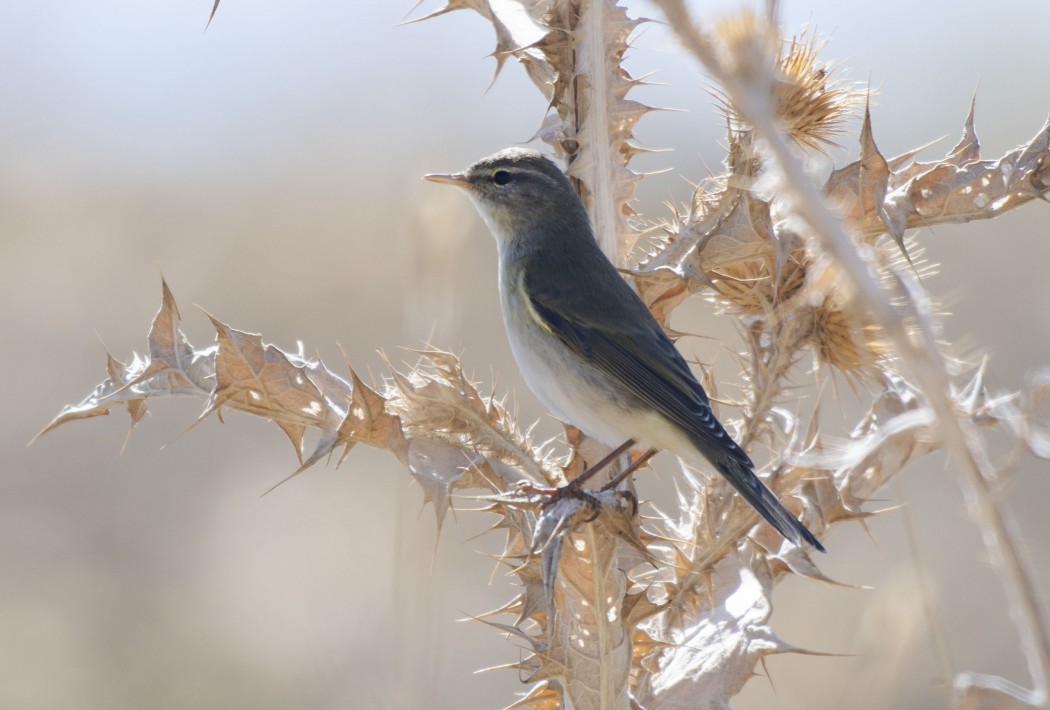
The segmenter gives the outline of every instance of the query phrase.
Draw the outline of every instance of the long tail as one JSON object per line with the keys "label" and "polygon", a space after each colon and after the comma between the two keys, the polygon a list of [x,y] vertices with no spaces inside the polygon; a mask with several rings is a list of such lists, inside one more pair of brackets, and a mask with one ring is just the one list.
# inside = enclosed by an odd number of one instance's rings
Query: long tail
{"label": "long tail", "polygon": [[791,514],[756,475],[752,467],[728,454],[712,456],[708,458],[729,482],[753,508],[783,536],[798,545],[805,541],[820,552],[825,552],[824,548],[811,531]]}

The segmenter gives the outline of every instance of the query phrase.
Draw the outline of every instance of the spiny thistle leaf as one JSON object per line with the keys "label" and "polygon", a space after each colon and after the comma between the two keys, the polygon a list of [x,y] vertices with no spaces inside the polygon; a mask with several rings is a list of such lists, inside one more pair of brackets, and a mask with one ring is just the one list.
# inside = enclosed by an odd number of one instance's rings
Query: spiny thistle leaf
{"label": "spiny thistle leaf", "polygon": [[264,343],[260,335],[237,330],[208,315],[216,330],[218,347],[214,362],[214,386],[200,420],[226,406],[244,412],[272,418],[288,435],[301,458],[303,435],[307,428],[334,429],[342,418],[338,400],[329,402],[303,370],[302,365],[293,363],[286,354],[271,344]]}
{"label": "spiny thistle leaf", "polygon": [[842,210],[846,228],[865,238],[889,231],[895,238],[905,230],[945,223],[958,223],[991,218],[1037,198],[1045,199],[1050,189],[1050,120],[1024,145],[1007,153],[997,160],[980,160],[971,106],[965,125],[963,139],[940,161],[926,163],[910,162],[898,168],[877,171],[872,175],[861,177],[870,168],[864,161],[877,160],[890,166],[898,164],[900,159],[882,160],[873,144],[862,143],[862,159],[833,173],[824,187],[829,196]]}
{"label": "spiny thistle leaf", "polygon": [[206,30],[209,28],[211,23],[214,18],[218,8],[221,0],[214,0],[213,6],[210,13],[205,29]]}
{"label": "spiny thistle leaf", "polygon": [[211,380],[214,376],[215,347],[196,352],[179,328],[180,315],[166,282],[162,279],[162,304],[152,323],[148,337],[148,358],[143,358],[135,353],[127,366],[107,354],[107,369],[109,377],[97,386],[94,391],[78,404],[68,405],[36,436],[33,441],[65,422],[108,414],[111,407],[117,404],[127,404],[133,425],[142,417],[147,399],[178,395],[207,396],[212,390]]}
{"label": "spiny thistle leaf", "polygon": [[689,708],[728,708],[727,699],[739,692],[758,662],[766,655],[797,650],[778,638],[769,625],[771,611],[771,579],[759,576],[761,567],[740,558],[728,557],[717,564],[703,584],[686,592],[691,603],[668,610],[649,623],[649,631],[669,644],[660,655],[660,670],[646,677],[635,695],[641,707]]}

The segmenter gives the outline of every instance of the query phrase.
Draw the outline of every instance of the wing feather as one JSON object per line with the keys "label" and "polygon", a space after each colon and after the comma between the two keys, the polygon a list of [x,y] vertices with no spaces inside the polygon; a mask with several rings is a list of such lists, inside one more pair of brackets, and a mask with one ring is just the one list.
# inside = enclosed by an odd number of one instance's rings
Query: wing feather
{"label": "wing feather", "polygon": [[798,544],[806,541],[819,551],[825,550],[812,532],[788,511],[754,473],[754,464],[715,417],[706,393],[670,340],[646,309],[643,317],[625,323],[614,332],[598,324],[564,314],[539,298],[529,295],[531,306],[546,328],[580,357],[590,360],[615,376],[625,389],[682,428],[690,437],[699,450],[755,509],[786,538]]}
{"label": "wing feather", "polygon": [[536,297],[530,297],[531,304],[549,330],[581,357],[590,360],[617,376],[627,390],[675,423],[692,436],[705,455],[722,454],[750,467],[752,463],[747,455],[736,443],[713,414],[708,397],[673,344],[656,322],[634,324],[612,333],[600,326],[565,316]]}

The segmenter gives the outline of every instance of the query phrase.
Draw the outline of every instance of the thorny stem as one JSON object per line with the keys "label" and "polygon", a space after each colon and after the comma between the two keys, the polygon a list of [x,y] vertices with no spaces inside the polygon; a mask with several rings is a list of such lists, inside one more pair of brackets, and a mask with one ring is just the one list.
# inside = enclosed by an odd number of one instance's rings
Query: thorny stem
{"label": "thorny stem", "polygon": [[[708,40],[697,31],[682,0],[655,0],[684,46],[701,60],[729,94],[734,105],[765,141],[783,175],[783,186],[796,212],[807,222],[821,247],[845,273],[854,287],[854,303],[871,311],[877,323],[893,341],[900,356],[910,368],[933,409],[947,446],[962,466],[965,495],[978,520],[986,546],[997,568],[1029,667],[1038,704],[1045,704],[1047,681],[1050,676],[1050,636],[1044,622],[1029,567],[1021,554],[1010,514],[998,503],[989,486],[997,476],[972,425],[960,419],[951,394],[946,364],[928,319],[916,318],[923,345],[914,344],[897,312],[884,296],[859,249],[846,234],[783,137],[769,104],[771,98],[765,86],[756,90],[723,66]],[[912,295],[922,289],[913,286],[909,273],[896,273],[902,287]]]}
{"label": "thorny stem", "polygon": [[[930,307],[927,297],[910,272],[901,270],[894,273],[916,312],[925,351],[915,346],[910,353],[912,366],[937,415],[941,433],[947,437],[950,449],[963,465],[963,491],[968,507],[977,520],[987,549],[1000,572],[1000,578],[1009,601],[1008,610],[1018,632],[1037,696],[1033,704],[1044,705],[1047,697],[1046,681],[1050,676],[1050,640],[1028,560],[1024,557],[1016,524],[1009,509],[999,501],[993,489],[999,475],[988,457],[973,422],[959,416],[952,398],[946,363],[931,327]],[[912,344],[902,325],[903,343]],[[903,355],[905,347],[898,343]]]}
{"label": "thorny stem", "polygon": [[774,328],[769,328],[773,319],[764,319],[755,323],[748,331],[749,338],[751,342],[753,388],[754,396],[751,406],[750,416],[746,417],[743,431],[739,443],[746,451],[760,432],[767,414],[774,405],[781,390],[779,384],[795,364],[794,347],[769,348],[762,345],[762,330],[773,331],[777,334],[770,337],[773,342],[778,342],[780,332],[789,325],[781,319],[776,320]]}

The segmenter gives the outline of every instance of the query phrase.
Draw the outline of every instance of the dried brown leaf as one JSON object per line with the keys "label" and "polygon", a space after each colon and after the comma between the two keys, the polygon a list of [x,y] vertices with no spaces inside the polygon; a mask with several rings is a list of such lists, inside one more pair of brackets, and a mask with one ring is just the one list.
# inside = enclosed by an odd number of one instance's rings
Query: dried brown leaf
{"label": "dried brown leaf", "polygon": [[703,698],[703,708],[728,708],[727,700],[738,692],[752,675],[755,665],[766,655],[796,650],[776,636],[770,626],[772,579],[761,573],[762,565],[750,565],[747,560],[739,557],[727,557],[717,564],[705,587],[697,587],[687,594],[695,602],[691,607],[680,605],[655,617],[648,627],[653,638],[668,645],[660,654],[660,671],[647,675],[636,692],[636,699],[642,707],[681,708],[697,707],[697,698]]}
{"label": "dried brown leaf", "polygon": [[303,368],[289,359],[288,355],[275,346],[264,342],[260,335],[237,330],[208,315],[217,333],[218,351],[215,357],[215,372],[214,387],[201,419],[226,406],[248,413],[273,419],[289,435],[297,449],[301,451],[302,435],[306,427],[330,430],[335,428],[339,421],[338,410],[331,407],[312,380],[303,372]]}
{"label": "dried brown leaf", "polygon": [[65,406],[56,417],[35,436],[33,441],[66,422],[108,414],[111,407],[120,404],[127,405],[133,426],[143,416],[145,399],[180,395],[207,396],[211,390],[210,380],[214,370],[215,348],[195,351],[179,328],[179,312],[168,287],[162,278],[162,304],[153,320],[148,337],[148,359],[135,354],[127,366],[120,363],[107,353],[107,370],[109,377],[97,386],[94,391],[78,404]]}

